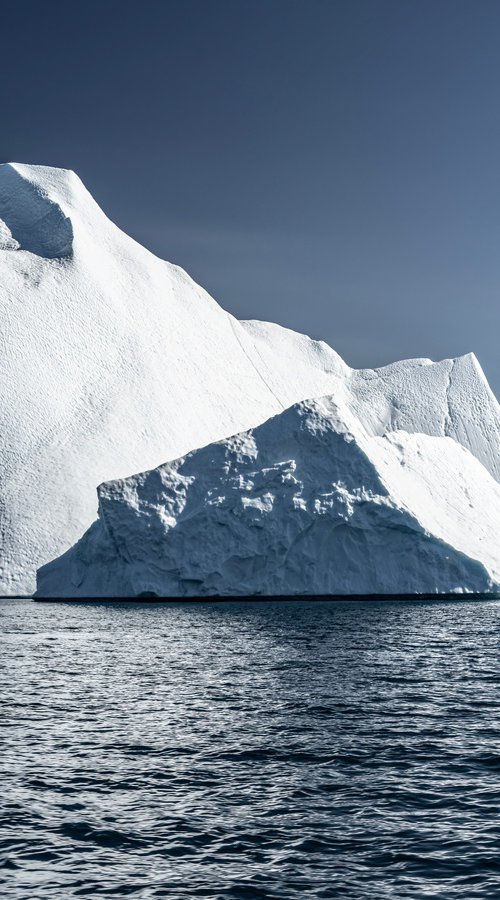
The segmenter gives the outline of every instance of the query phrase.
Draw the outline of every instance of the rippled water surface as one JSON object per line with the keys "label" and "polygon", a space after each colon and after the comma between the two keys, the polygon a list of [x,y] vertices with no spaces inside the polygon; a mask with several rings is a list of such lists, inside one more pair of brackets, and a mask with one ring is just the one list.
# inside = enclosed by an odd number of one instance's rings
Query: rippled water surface
{"label": "rippled water surface", "polygon": [[500,897],[500,604],[496,602],[306,602],[174,604],[135,603],[39,604],[28,601],[1,601],[1,799],[0,896],[11,898],[136,897],[143,898],[355,898]]}

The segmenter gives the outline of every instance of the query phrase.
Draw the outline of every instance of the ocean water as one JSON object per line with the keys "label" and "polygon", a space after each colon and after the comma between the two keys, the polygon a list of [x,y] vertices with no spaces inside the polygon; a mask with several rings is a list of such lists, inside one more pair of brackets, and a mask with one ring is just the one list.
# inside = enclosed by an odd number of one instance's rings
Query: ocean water
{"label": "ocean water", "polygon": [[500,603],[494,601],[288,602],[179,604],[132,603],[38,604],[28,601],[1,601],[1,788],[0,897],[28,900],[86,897],[251,898],[500,898]]}

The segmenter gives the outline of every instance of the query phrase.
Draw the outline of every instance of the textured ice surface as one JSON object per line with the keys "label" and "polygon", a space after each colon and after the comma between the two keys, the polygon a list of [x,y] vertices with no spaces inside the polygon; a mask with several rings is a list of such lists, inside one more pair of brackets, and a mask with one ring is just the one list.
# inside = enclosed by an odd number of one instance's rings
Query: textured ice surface
{"label": "textured ice surface", "polygon": [[63,212],[61,206],[49,197],[43,182],[23,176],[21,168],[7,164],[2,167],[0,182],[0,219],[2,223],[2,229],[8,229],[15,246],[4,245],[3,249],[22,249],[48,259],[69,257],[72,252],[73,233],[71,221]]}
{"label": "textured ice surface", "polygon": [[464,445],[499,479],[500,410],[473,355],[434,364],[422,359],[399,363],[378,370],[352,371],[328,345],[272,324],[236,321],[182,270],[153,256],[110,222],[72,171],[14,164],[0,166],[0,314],[2,343],[0,359],[0,593],[27,593],[33,588],[35,569],[72,545],[96,517],[95,485],[150,468],[233,433],[251,428],[300,400],[330,394],[371,434],[383,435],[397,429],[450,436]]}
{"label": "textured ice surface", "polygon": [[500,486],[471,453],[450,438],[394,432],[382,437],[370,435],[352,419],[353,430],[345,429],[349,413],[330,397],[298,404],[253,430],[213,444],[146,473],[99,487],[99,519],[74,548],[39,572],[39,596],[131,596],[154,594],[160,596],[265,595],[490,591],[500,586],[500,555],[497,535],[500,518]]}

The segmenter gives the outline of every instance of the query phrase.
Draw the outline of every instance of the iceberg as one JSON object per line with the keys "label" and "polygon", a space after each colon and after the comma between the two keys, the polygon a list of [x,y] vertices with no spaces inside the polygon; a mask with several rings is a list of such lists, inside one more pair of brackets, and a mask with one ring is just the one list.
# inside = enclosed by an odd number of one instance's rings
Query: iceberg
{"label": "iceberg", "polygon": [[427,358],[400,362],[375,370],[352,370],[329,345],[271,323],[239,321],[223,309],[180,268],[158,258],[114,226],[72,171],[13,163],[0,165],[0,313],[2,344],[0,376],[0,595],[29,594],[34,590],[36,569],[70,549],[96,518],[95,486],[126,478],[238,433],[254,428],[300,402],[330,394],[373,438],[403,432],[453,439],[478,460],[496,481],[500,480],[500,409],[473,354],[432,364]]}
{"label": "iceberg", "polygon": [[500,558],[498,532],[500,517],[500,485],[472,453],[452,438],[396,431],[374,436],[334,396],[299,403],[255,428],[212,444],[142,474],[99,486],[99,518],[71,550],[39,570],[37,597],[167,597],[282,596],[491,592],[500,590]]}

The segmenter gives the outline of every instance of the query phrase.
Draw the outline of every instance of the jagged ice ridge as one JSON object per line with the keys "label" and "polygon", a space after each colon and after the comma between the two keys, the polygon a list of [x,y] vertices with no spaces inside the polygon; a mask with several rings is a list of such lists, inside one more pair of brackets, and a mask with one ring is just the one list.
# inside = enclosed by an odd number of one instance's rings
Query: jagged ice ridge
{"label": "jagged ice ridge", "polygon": [[197,597],[251,595],[310,595],[436,592],[488,592],[500,589],[498,538],[500,486],[472,454],[450,438],[394,432],[383,437],[368,435],[357,421],[331,397],[299,403],[259,427],[191,453],[152,471],[99,486],[99,519],[70,551],[38,572],[38,596],[124,596]]}

